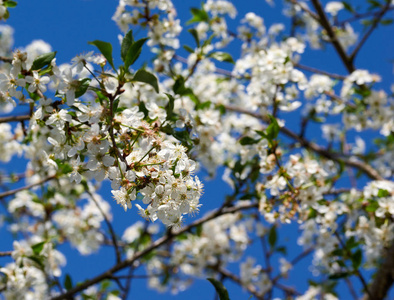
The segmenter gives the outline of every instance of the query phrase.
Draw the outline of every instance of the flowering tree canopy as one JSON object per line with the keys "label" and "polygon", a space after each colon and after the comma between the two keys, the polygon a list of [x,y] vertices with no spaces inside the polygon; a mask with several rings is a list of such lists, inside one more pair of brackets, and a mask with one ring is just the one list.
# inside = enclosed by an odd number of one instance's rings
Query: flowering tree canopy
{"label": "flowering tree canopy", "polygon": [[[212,285],[209,296],[215,291],[221,299],[231,299],[233,289],[227,290],[229,284],[239,286],[238,297],[261,299],[385,299],[394,281],[394,88],[384,77],[357,66],[358,55],[375,31],[391,24],[394,1],[335,1],[305,0],[266,1],[275,10],[282,10],[283,23],[265,24],[264,16],[253,12],[237,15],[237,1],[207,0],[190,8],[187,22],[182,21],[172,0],[120,0],[111,17],[120,29],[119,46],[100,40],[87,41],[87,53],[77,54],[70,62],[59,62],[51,46],[42,40],[34,40],[24,48],[13,46],[13,30],[6,21],[18,7],[16,1],[0,0],[0,155],[1,167],[0,184],[1,223],[14,237],[13,243],[0,243],[0,299],[132,299],[132,282],[143,277],[148,288],[165,293],[178,293],[208,279]],[[64,268],[74,261],[61,251],[67,243],[81,255],[92,255],[104,247],[111,249],[112,266],[79,282],[73,273],[65,274]],[[334,73],[303,62],[308,53],[321,52],[321,60],[329,56],[323,49],[330,49],[343,65]],[[228,185],[227,196],[219,197],[216,192],[203,194],[204,186],[217,185],[221,180]],[[122,229],[113,227],[113,219],[126,218],[132,220]],[[284,240],[289,228],[298,235]],[[102,196],[109,188],[112,199]],[[23,172],[18,172],[15,165],[23,165]],[[214,210],[204,209],[206,202]]]}

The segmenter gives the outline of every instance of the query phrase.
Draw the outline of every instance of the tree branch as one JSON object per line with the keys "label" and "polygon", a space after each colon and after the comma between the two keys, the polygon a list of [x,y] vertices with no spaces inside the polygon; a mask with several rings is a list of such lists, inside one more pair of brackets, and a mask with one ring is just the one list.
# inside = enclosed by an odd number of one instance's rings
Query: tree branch
{"label": "tree branch", "polygon": [[110,233],[112,242],[115,249],[116,258],[116,262],[119,263],[121,262],[121,255],[119,247],[117,241],[116,237],[115,232],[111,224],[111,223],[96,199],[95,198],[93,194],[88,190],[86,190],[86,191],[93,201],[99,210],[103,217]]}
{"label": "tree branch", "polygon": [[133,264],[137,260],[159,247],[171,241],[175,237],[190,230],[195,227],[219,216],[225,214],[233,213],[242,210],[258,207],[258,203],[251,203],[247,204],[242,204],[226,208],[223,207],[217,210],[212,212],[198,220],[181,229],[177,231],[162,237],[157,240],[151,244],[146,248],[134,254],[134,256],[121,262],[117,264],[113,267],[97,276],[93,278],[86,281],[63,294],[53,297],[52,300],[56,300],[67,299],[91,286],[100,282],[103,280],[112,278],[113,274]]}
{"label": "tree branch", "polygon": [[312,3],[317,13],[318,17],[318,21],[320,24],[325,30],[330,39],[330,41],[333,45],[336,51],[340,57],[343,63],[347,69],[349,73],[352,73],[355,69],[355,68],[352,62],[346,53],[344,49],[338,40],[329,21],[319,0],[311,0]]}
{"label": "tree branch", "polygon": [[2,61],[8,63],[12,63],[13,59],[13,58],[6,57],[4,56],[0,56],[0,61]]}
{"label": "tree branch", "polygon": [[28,120],[30,120],[31,116],[29,115],[20,115],[18,116],[12,116],[4,117],[0,117],[0,123],[15,122],[23,121]]}
{"label": "tree branch", "polygon": [[[355,274],[359,279],[366,293],[369,297],[372,297],[369,299],[377,299],[375,298],[374,298],[369,290],[369,288],[362,274],[358,269],[355,269],[353,270]],[[339,242],[343,250],[345,250],[345,251],[350,258],[352,254],[351,252],[350,252],[341,238],[337,230],[334,234],[335,235]]]}
{"label": "tree branch", "polygon": [[[304,147],[320,155],[321,156],[339,163],[343,163],[348,166],[353,167],[361,171],[365,174],[372,179],[377,180],[384,180],[384,178],[373,168],[369,165],[359,160],[353,156],[349,158],[341,157],[341,155],[336,153],[331,152],[324,148],[314,143],[309,141],[302,137],[285,127],[280,127],[280,132],[293,139],[299,143]],[[251,112],[247,110],[242,108],[229,105],[223,106],[228,110],[237,112],[249,115],[261,120],[267,123],[271,121],[267,117],[255,112]]]}
{"label": "tree branch", "polygon": [[305,3],[298,3],[297,0],[290,0],[290,1],[293,5],[297,5],[297,6],[311,17],[317,21],[319,22],[319,16],[312,11],[307,7]]}
{"label": "tree branch", "polygon": [[379,23],[382,18],[389,9],[390,7],[390,2],[388,1],[382,10],[377,15],[368,31],[367,31],[358,44],[350,55],[350,62],[353,64],[354,61],[356,56],[364,44],[375,29]]}
{"label": "tree branch", "polygon": [[[352,17],[348,18],[341,21],[335,22],[335,25],[339,26],[343,26],[344,24],[359,20],[370,16],[376,16],[381,13],[381,10],[370,11],[363,13],[358,14],[356,11],[356,14]],[[394,9],[394,6],[389,6],[388,11]]]}
{"label": "tree branch", "polygon": [[9,196],[13,195],[19,192],[24,190],[33,188],[34,187],[42,184],[55,178],[56,178],[56,175],[54,175],[49,177],[48,177],[36,183],[32,184],[19,188],[5,192],[0,194],[0,199],[2,199]]}
{"label": "tree branch", "polygon": [[253,295],[256,299],[260,299],[262,300],[264,299],[264,295],[258,292],[255,287],[251,284],[245,285],[241,280],[241,279],[234,274],[227,270],[219,267],[220,268],[214,269],[218,272],[225,277],[230,279],[239,285],[244,288]]}
{"label": "tree branch", "polygon": [[327,72],[323,70],[319,70],[319,69],[307,66],[297,63],[296,63],[293,65],[297,68],[314,73],[325,75],[332,78],[336,79],[343,80],[347,77],[346,76],[332,73]]}
{"label": "tree branch", "polygon": [[366,293],[362,299],[365,300],[384,300],[390,288],[394,282],[394,243],[391,245],[387,250],[387,248],[383,251],[381,265],[377,271],[376,270],[375,276],[370,284],[368,289],[370,293]]}
{"label": "tree branch", "polygon": [[3,252],[0,252],[0,257],[2,257],[11,256],[13,251],[7,251]]}

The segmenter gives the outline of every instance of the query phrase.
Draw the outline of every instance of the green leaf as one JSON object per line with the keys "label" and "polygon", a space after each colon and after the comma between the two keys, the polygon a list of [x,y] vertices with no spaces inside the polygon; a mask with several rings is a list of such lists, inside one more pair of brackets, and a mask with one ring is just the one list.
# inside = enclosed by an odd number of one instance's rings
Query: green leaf
{"label": "green leaf", "polygon": [[342,5],[343,4],[345,9],[348,10],[348,11],[353,13],[354,11],[353,7],[346,1],[342,1]]}
{"label": "green leaf", "polygon": [[256,140],[250,137],[246,136],[242,138],[241,137],[240,144],[243,145],[250,145],[255,144],[259,142],[259,140]]}
{"label": "green leaf", "polygon": [[190,20],[186,22],[186,26],[187,25],[198,22],[209,22],[209,16],[207,12],[203,9],[193,8],[191,8],[191,12],[193,16]]}
{"label": "green leaf", "polygon": [[267,138],[267,136],[265,132],[264,131],[256,130],[254,131],[264,138]]}
{"label": "green leaf", "polygon": [[107,280],[103,280],[101,283],[101,287],[100,285],[101,290],[105,291],[106,290],[111,286],[111,281]]}
{"label": "green leaf", "polygon": [[133,65],[140,55],[144,44],[148,39],[149,38],[143,38],[133,43],[127,52],[125,60],[125,67],[126,71],[131,65]]}
{"label": "green leaf", "polygon": [[391,25],[393,23],[393,19],[384,19],[380,21],[380,24],[385,25]]}
{"label": "green leaf", "polygon": [[186,45],[184,45],[183,48],[190,53],[194,53],[194,49],[193,49],[190,47]]}
{"label": "green leaf", "polygon": [[345,247],[347,250],[351,250],[353,248],[357,247],[359,244],[356,240],[354,236],[350,237],[346,242]]}
{"label": "green leaf", "polygon": [[3,16],[1,17],[5,20],[7,20],[8,19],[10,15],[8,10],[7,8]]}
{"label": "green leaf", "polygon": [[233,64],[235,63],[232,57],[229,53],[223,52],[217,51],[219,52],[214,52],[209,54],[208,57],[210,57],[219,61],[224,62],[228,62]]}
{"label": "green leaf", "polygon": [[45,268],[43,261],[43,257],[41,256],[27,256],[27,258],[28,258],[36,263],[37,263],[37,265],[43,269]]}
{"label": "green leaf", "polygon": [[375,8],[373,7],[380,7],[381,5],[382,4],[378,1],[374,0],[367,0],[367,1],[371,6],[371,7]]}
{"label": "green leaf", "polygon": [[202,110],[210,108],[212,103],[210,102],[212,101],[205,101],[207,102],[200,103],[197,105],[196,105],[195,109],[198,110]]}
{"label": "green leaf", "polygon": [[379,207],[379,206],[378,202],[375,201],[371,201],[373,202],[370,202],[366,208],[366,211],[369,212],[375,212]]}
{"label": "green leaf", "polygon": [[127,53],[130,48],[134,42],[134,40],[132,30],[130,30],[125,36],[123,39],[121,47],[121,58],[123,62],[125,62]]}
{"label": "green leaf", "polygon": [[274,248],[277,241],[277,235],[276,226],[272,226],[269,232],[268,237],[268,241],[272,249],[273,248]]}
{"label": "green leaf", "polygon": [[280,247],[275,248],[275,251],[278,252],[282,253],[283,255],[287,255],[287,251],[286,247],[282,246]]}
{"label": "green leaf", "polygon": [[276,119],[273,116],[269,115],[271,122],[267,128],[266,131],[267,137],[269,140],[273,140],[277,137],[279,133],[279,129],[280,129]]}
{"label": "green leaf", "polygon": [[352,261],[352,265],[354,270],[358,270],[362,262],[362,253],[361,249],[357,249],[354,254],[353,254],[351,259]]}
{"label": "green leaf", "polygon": [[202,46],[203,48],[208,45],[210,45],[212,41],[215,36],[215,34],[213,34],[206,40],[205,40]]}
{"label": "green leaf", "polygon": [[344,252],[343,249],[336,249],[330,253],[332,254],[330,255],[339,256],[343,256]]}
{"label": "green leaf", "polygon": [[196,235],[200,237],[202,233],[203,228],[202,225],[203,224],[200,224],[196,226]]}
{"label": "green leaf", "polygon": [[73,167],[69,164],[59,159],[55,159],[55,161],[58,166],[58,168],[62,175],[63,174],[67,174],[72,172],[73,171]]}
{"label": "green leaf", "polygon": [[88,44],[96,46],[98,49],[103,55],[114,70],[116,71],[116,69],[113,62],[112,53],[112,46],[110,43],[98,40],[94,40],[96,41],[88,42]]}
{"label": "green leaf", "polygon": [[89,86],[91,79],[89,78],[85,78],[81,80],[80,80],[78,84],[78,87],[75,92],[75,98],[78,98],[85,94]]}
{"label": "green leaf", "polygon": [[32,249],[34,254],[37,255],[39,255],[43,249],[44,245],[45,245],[46,241],[45,241],[32,245]]}
{"label": "green leaf", "polygon": [[199,49],[200,45],[200,42],[197,30],[193,28],[188,30],[192,35],[195,40],[196,44]]}
{"label": "green leaf", "polygon": [[15,1],[8,1],[2,4],[6,7],[8,7],[12,8],[17,6],[17,2]]}
{"label": "green leaf", "polygon": [[64,282],[64,286],[66,290],[71,290],[73,285],[72,282],[72,280],[69,274],[66,274]]}
{"label": "green leaf", "polygon": [[183,146],[184,146],[190,150],[193,146],[193,142],[188,131],[184,130],[179,131],[177,130],[172,132],[172,135],[181,142]]}
{"label": "green leaf", "polygon": [[179,76],[175,81],[173,86],[173,90],[175,94],[181,95],[185,95],[190,93],[191,91],[190,89],[185,87],[185,80],[183,77]]}
{"label": "green leaf", "polygon": [[43,54],[37,57],[33,62],[31,69],[33,70],[37,70],[41,69],[45,66],[50,64],[55,57],[57,52],[52,52],[44,54]]}
{"label": "green leaf", "polygon": [[207,280],[211,282],[211,283],[214,287],[219,296],[220,300],[230,300],[229,295],[227,290],[221,282],[213,278],[207,278]]}
{"label": "green leaf", "polygon": [[158,81],[156,77],[151,73],[143,69],[141,69],[137,71],[132,80],[133,81],[143,82],[148,84],[152,86],[158,94],[159,92]]}
{"label": "green leaf", "polygon": [[168,98],[169,101],[166,107],[167,119],[168,117],[168,119],[172,117],[174,108],[174,103],[175,99],[174,98],[171,94],[165,93]]}
{"label": "green leaf", "polygon": [[390,193],[386,190],[382,189],[379,189],[378,192],[377,196],[380,197],[386,197],[390,196]]}

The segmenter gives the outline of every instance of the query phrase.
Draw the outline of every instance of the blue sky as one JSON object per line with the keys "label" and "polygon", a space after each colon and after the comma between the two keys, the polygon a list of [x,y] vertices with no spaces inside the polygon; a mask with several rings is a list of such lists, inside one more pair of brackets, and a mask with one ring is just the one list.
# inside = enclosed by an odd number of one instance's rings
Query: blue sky
{"label": "blue sky", "polygon": [[[21,47],[25,46],[35,39],[41,39],[51,44],[54,51],[58,51],[57,56],[58,64],[71,61],[72,56],[95,49],[86,43],[97,39],[113,43],[115,62],[119,62],[119,54],[120,49],[117,36],[121,33],[111,18],[119,2],[113,0],[33,0],[25,1],[21,0],[16,8],[11,10],[11,16],[7,23],[15,28],[15,47]],[[382,27],[373,35],[360,53],[356,61],[357,68],[364,68],[380,74],[383,79],[381,86],[387,90],[389,85],[393,80],[393,65],[389,62],[394,59],[393,50],[393,27]],[[114,261],[113,250],[108,248],[88,257],[82,257],[78,255],[76,250],[65,246],[60,249],[65,253],[68,259],[68,264],[64,273],[71,273],[74,282],[88,278],[88,276],[100,273],[112,265]],[[250,11],[262,16],[267,27],[274,23],[283,22],[288,25],[288,20],[282,17],[279,7],[271,8],[262,0],[233,1],[237,8],[239,17]],[[308,50],[302,57],[301,63],[331,72],[346,74],[345,70],[330,46],[324,51],[318,51]],[[204,207],[203,213],[217,206],[229,190],[227,186],[219,180],[205,183],[205,193],[202,199]],[[121,233],[127,227],[139,218],[134,209],[126,213],[118,206],[114,205],[109,189],[105,188],[103,192],[103,198],[108,200],[112,204],[115,228]],[[214,291],[210,283],[204,280],[200,280],[191,289],[176,296],[165,294],[159,297],[165,299],[200,299],[204,298],[213,299]],[[145,279],[135,279],[132,285],[132,299],[158,299],[158,293],[147,290]],[[302,290],[306,287],[304,278],[309,272],[307,268],[310,261],[304,260],[290,277],[297,277],[291,282]],[[199,6],[199,1],[173,0],[183,23],[190,18],[189,6]],[[280,232],[281,242],[290,241],[294,244],[297,230],[294,226],[286,226]],[[247,299],[240,289],[226,281],[232,299]],[[11,238],[1,227],[0,232],[3,241],[0,245],[0,251],[10,250]],[[299,247],[289,248],[289,260],[300,252]],[[316,138],[317,130],[313,128],[309,133],[311,137]],[[183,35],[188,44],[192,44],[192,40],[186,34]],[[258,256],[260,249],[250,250]],[[232,49],[235,58],[238,54],[237,49]],[[145,60],[143,55],[140,61]],[[5,260],[0,260],[1,265]],[[238,272],[238,267],[233,270]]]}

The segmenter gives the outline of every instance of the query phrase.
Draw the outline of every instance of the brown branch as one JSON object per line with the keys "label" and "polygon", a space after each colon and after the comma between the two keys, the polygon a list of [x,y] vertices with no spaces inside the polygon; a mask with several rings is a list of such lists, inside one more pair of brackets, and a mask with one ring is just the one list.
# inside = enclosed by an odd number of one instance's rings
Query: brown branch
{"label": "brown branch", "polygon": [[352,296],[354,300],[357,300],[358,298],[356,291],[355,291],[352,283],[349,278],[345,278],[346,285],[348,286],[349,291]]}
{"label": "brown branch", "polygon": [[2,61],[8,63],[12,63],[13,59],[13,58],[6,57],[4,56],[0,56],[0,61]]}
{"label": "brown branch", "polygon": [[[381,10],[376,11],[376,10],[374,11],[370,11],[363,13],[359,14],[357,13],[352,17],[345,19],[336,23],[335,24],[339,26],[343,26],[344,24],[359,20],[370,16],[376,16],[380,14],[381,12]],[[394,6],[390,6],[388,9],[388,11],[394,9]]]}
{"label": "brown branch", "polygon": [[388,10],[389,10],[390,6],[390,2],[388,0],[387,2],[383,9],[377,15],[368,31],[367,31],[358,44],[350,55],[350,62],[353,64],[354,61],[356,56],[361,49],[364,44],[378,25],[380,21]]}
{"label": "brown branch", "polygon": [[309,9],[305,3],[298,3],[297,0],[290,0],[290,1],[293,5],[297,5],[297,6],[311,17],[317,21],[319,22],[319,16],[315,13]]}
{"label": "brown branch", "polygon": [[0,252],[0,257],[11,256],[13,251],[6,251],[4,252]]}
{"label": "brown branch", "polygon": [[8,191],[0,194],[0,199],[2,199],[9,196],[13,195],[21,191],[33,188],[34,187],[42,184],[55,178],[56,178],[56,175],[55,175],[48,177],[36,183],[31,184],[23,187]]}
{"label": "brown branch", "polygon": [[343,193],[350,193],[352,189],[348,188],[340,188],[331,190],[328,191],[323,193],[323,195],[339,195]]}
{"label": "brown branch", "polygon": [[328,96],[333,100],[340,104],[344,104],[343,103],[347,106],[353,109],[355,109],[358,107],[355,104],[348,102],[344,100],[338,96],[333,93],[335,92],[331,92],[331,91],[329,92],[324,92],[324,94]]}
{"label": "brown branch", "polygon": [[355,68],[352,62],[346,53],[344,49],[338,40],[334,31],[329,21],[319,0],[311,0],[312,3],[317,13],[318,17],[318,21],[320,24],[325,30],[330,39],[330,41],[333,45],[335,49],[349,73],[352,73],[355,69]]}
{"label": "brown branch", "polygon": [[295,66],[295,67],[300,69],[314,73],[325,75],[332,78],[336,79],[343,80],[347,77],[346,76],[332,73],[330,73],[326,71],[311,67],[297,63],[293,65]]}
{"label": "brown branch", "polygon": [[[280,132],[293,139],[299,143],[304,147],[320,155],[321,156],[339,163],[344,163],[345,165],[353,167],[361,171],[365,174],[372,179],[377,180],[384,180],[382,176],[373,168],[369,165],[359,160],[355,157],[346,158],[337,153],[334,153],[314,143],[309,141],[302,137],[285,127],[280,127]],[[229,105],[223,106],[228,110],[229,110],[249,115],[261,120],[267,123],[270,122],[268,117],[255,112],[251,112],[247,110],[242,108]]]}
{"label": "brown branch", "polygon": [[28,120],[31,118],[30,115],[21,115],[17,116],[12,116],[4,117],[0,117],[0,123],[15,122],[23,121]]}
{"label": "brown branch", "polygon": [[251,284],[245,285],[241,280],[241,279],[234,274],[227,270],[219,267],[220,268],[214,269],[218,272],[223,276],[230,279],[234,282],[236,283],[247,290],[249,292],[257,299],[259,299],[263,300],[264,298],[264,294],[259,293],[255,287]]}
{"label": "brown branch", "polygon": [[298,292],[298,291],[293,288],[289,287],[277,282],[275,282],[274,285],[278,288],[282,290],[288,294],[294,296],[298,296],[302,294]]}
{"label": "brown branch", "polygon": [[320,146],[312,142],[307,141],[305,138],[301,138],[296,134],[285,127],[280,127],[280,131],[286,135],[298,141],[301,145],[326,158],[335,161],[339,163],[343,163],[348,166],[358,169],[367,175],[372,179],[377,180],[383,180],[383,178],[374,168],[367,164],[357,159],[356,157],[344,158],[339,157],[339,155],[331,152]]}
{"label": "brown branch", "polygon": [[[231,71],[229,71],[225,69],[215,67],[215,71],[216,73],[230,77],[234,77]],[[174,59],[179,61],[180,62],[187,64],[188,62],[189,61],[185,58],[179,55],[175,54],[173,57]]]}
{"label": "brown branch", "polygon": [[294,258],[292,259],[290,263],[293,265],[294,265],[307,256],[314,251],[314,248],[312,247],[310,248],[309,248],[304,251]]}
{"label": "brown branch", "polygon": [[116,262],[119,263],[121,262],[121,255],[118,243],[116,237],[115,232],[107,216],[92,193],[88,190],[86,190],[86,191],[93,201],[99,210],[102,215],[110,233],[111,239],[115,250],[116,258]]}
{"label": "brown branch", "polygon": [[106,271],[95,277],[86,281],[63,294],[53,297],[52,300],[56,300],[67,299],[91,286],[100,282],[103,280],[112,278],[113,274],[133,264],[136,260],[140,259],[147,254],[159,247],[171,241],[175,237],[190,230],[195,227],[219,216],[225,214],[233,213],[242,210],[258,207],[258,203],[248,203],[226,208],[223,207],[217,210],[212,212],[198,220],[183,228],[173,233],[164,236],[152,243],[144,249],[134,254],[134,256],[119,263],[114,266]]}
{"label": "brown branch", "polygon": [[382,256],[382,260],[381,265],[376,272],[371,284],[369,286],[369,293],[366,293],[362,299],[365,300],[384,300],[390,288],[394,282],[394,244],[393,242],[389,249],[384,249]]}
{"label": "brown branch", "polygon": [[[290,264],[293,266],[301,260],[306,257],[310,254],[315,250],[313,247],[310,247],[302,252],[290,261]],[[275,285],[279,284],[278,281],[284,276],[282,275],[284,274],[280,273],[272,279],[273,284]]]}

